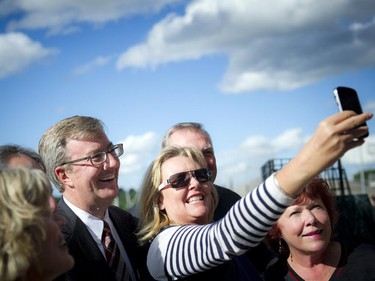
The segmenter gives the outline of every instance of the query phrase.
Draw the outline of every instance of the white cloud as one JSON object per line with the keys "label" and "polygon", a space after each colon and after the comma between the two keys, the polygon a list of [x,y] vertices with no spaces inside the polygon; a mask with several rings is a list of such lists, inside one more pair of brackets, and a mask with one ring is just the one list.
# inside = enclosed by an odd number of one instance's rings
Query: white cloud
{"label": "white cloud", "polygon": [[79,30],[78,23],[92,23],[98,25],[111,21],[117,20],[123,17],[139,14],[150,13],[154,13],[160,11],[164,6],[180,1],[172,0],[139,0],[135,1],[123,0],[109,0],[105,1],[99,0],[93,0],[89,1],[83,0],[56,0],[52,1],[48,0],[5,0],[0,2],[0,15],[8,15],[16,13],[21,16],[7,24],[7,30],[34,29],[48,29],[50,34],[64,34]]}
{"label": "white cloud", "polygon": [[144,173],[149,165],[160,151],[161,141],[160,137],[156,133],[152,132],[148,132],[142,135],[130,135],[124,140],[119,142],[124,143],[124,154],[121,158],[120,177],[119,176],[120,186],[125,186],[129,188],[138,188]]}
{"label": "white cloud", "polygon": [[109,56],[103,57],[105,56],[100,56],[85,64],[74,69],[73,74],[76,75],[81,75],[89,72],[95,69],[95,68],[103,66],[109,63],[111,59],[111,57]]}
{"label": "white cloud", "polygon": [[375,41],[375,6],[371,0],[353,1],[346,0],[326,1],[283,1],[277,0],[264,2],[260,0],[203,0],[189,2],[184,15],[170,14],[158,23],[150,30],[146,42],[131,47],[120,56],[116,66],[120,70],[131,67],[144,68],[154,68],[161,64],[196,59],[211,55],[222,54],[228,56],[229,62],[227,70],[219,86],[222,91],[232,93],[256,90],[288,90],[303,86],[329,76],[338,75],[360,68],[374,67],[375,57],[373,49]]}
{"label": "white cloud", "polygon": [[282,134],[271,141],[273,149],[274,149],[275,153],[282,153],[285,151],[290,151],[303,146],[305,142],[306,137],[302,136],[302,129],[300,128],[295,128],[293,129],[289,129],[287,130]]}
{"label": "white cloud", "polygon": [[342,157],[342,161],[344,164],[353,165],[365,165],[369,163],[375,163],[375,136],[371,136],[371,132],[370,131],[370,136],[366,139],[364,144],[360,147],[353,149],[349,151]]}
{"label": "white cloud", "polygon": [[[361,68],[374,67],[375,55],[373,48],[375,41],[375,7],[372,0],[344,0],[320,1],[273,0],[265,2],[260,0],[201,0],[197,1],[153,0],[130,1],[126,0],[93,1],[77,0],[0,0],[0,15],[5,16],[17,15],[6,26],[7,31],[37,29],[47,29],[49,34],[66,34],[79,31],[82,23],[92,24],[97,27],[122,18],[148,13],[159,13],[163,8],[187,4],[183,14],[171,13],[155,24],[148,34],[146,41],[127,49],[118,59],[116,65],[119,70],[131,67],[153,69],[162,64],[197,59],[219,54],[228,57],[228,66],[218,86],[221,91],[228,93],[238,93],[261,90],[291,90],[318,81],[329,76],[335,76]],[[77,69],[75,73],[85,73],[95,64],[89,64]]]}
{"label": "white cloud", "polygon": [[55,53],[56,53],[56,50],[45,48],[38,42],[33,41],[25,34],[16,32],[12,33],[0,34],[0,78],[3,78],[7,76],[18,72],[26,68],[31,64],[41,60],[42,59]]}
{"label": "white cloud", "polygon": [[365,104],[363,109],[364,111],[368,111],[374,113],[375,113],[375,101],[372,101],[370,102],[366,104]]}
{"label": "white cloud", "polygon": [[261,168],[265,163],[271,159],[290,158],[294,157],[299,150],[304,144],[308,136],[303,136],[301,128],[287,129],[281,134],[272,138],[258,135],[256,136],[250,136],[236,147],[228,151],[222,152],[217,151],[218,173],[216,183],[233,188],[243,189],[243,186],[248,186],[249,184],[254,182],[254,179],[259,180],[261,179]]}

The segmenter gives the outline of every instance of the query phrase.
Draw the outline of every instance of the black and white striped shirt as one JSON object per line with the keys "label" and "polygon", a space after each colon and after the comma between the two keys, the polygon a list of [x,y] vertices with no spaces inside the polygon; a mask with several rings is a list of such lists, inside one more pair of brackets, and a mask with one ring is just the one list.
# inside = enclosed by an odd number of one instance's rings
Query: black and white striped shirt
{"label": "black and white striped shirt", "polygon": [[157,235],[150,246],[147,261],[147,265],[152,276],[157,280],[174,280],[182,278],[208,270],[232,259],[233,256],[243,255],[242,254],[258,244],[266,235],[268,231],[277,220],[285,209],[292,203],[293,198],[286,196],[284,192],[275,184],[274,174],[235,204],[224,218],[214,223],[203,225],[194,225],[172,226],[164,230]]}

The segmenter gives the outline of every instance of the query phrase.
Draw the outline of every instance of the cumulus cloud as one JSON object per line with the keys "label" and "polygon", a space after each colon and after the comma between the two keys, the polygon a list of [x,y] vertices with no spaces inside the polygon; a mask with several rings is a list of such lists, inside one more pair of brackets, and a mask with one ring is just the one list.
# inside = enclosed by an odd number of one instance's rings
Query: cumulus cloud
{"label": "cumulus cloud", "polygon": [[[49,34],[66,34],[79,31],[83,22],[98,26],[127,17],[161,12],[164,8],[186,6],[182,13],[169,13],[152,27],[147,36],[146,41],[130,47],[119,56],[116,63],[117,69],[136,68],[154,69],[162,64],[201,59],[208,56],[219,55],[227,57],[228,64],[221,80],[217,84],[222,92],[235,94],[252,91],[266,90],[292,90],[323,79],[359,69],[374,67],[375,55],[373,48],[375,41],[375,7],[372,0],[294,1],[271,0],[266,2],[259,0],[201,0],[197,1],[151,0],[128,1],[124,0],[95,1],[75,0],[38,1],[18,0],[0,0],[0,13],[3,17],[18,14],[5,25],[7,31],[46,29]],[[76,70],[79,73],[85,72],[94,65],[90,64]]]}
{"label": "cumulus cloud", "polygon": [[266,2],[259,0],[203,0],[199,1],[191,1],[182,15],[170,14],[159,22],[150,30],[146,41],[131,47],[120,56],[116,66],[120,70],[133,67],[153,69],[162,64],[187,60],[199,59],[205,56],[220,54],[227,56],[229,62],[228,67],[219,85],[222,92],[233,93],[260,90],[291,90],[320,80],[328,76],[338,75],[360,68],[374,67],[375,57],[373,49],[375,41],[375,7],[371,0],[351,1],[346,0],[326,1],[283,1],[275,0]]}
{"label": "cumulus cloud", "polygon": [[292,128],[285,131],[279,135],[274,137],[269,137],[258,135],[248,137],[235,148],[228,151],[217,151],[218,172],[217,183],[234,188],[240,188],[256,180],[260,181],[261,177],[261,168],[268,160],[277,158],[288,159],[294,156],[305,143],[308,136],[302,134],[302,129],[298,128]]}
{"label": "cumulus cloud", "polygon": [[46,0],[31,1],[27,0],[4,0],[0,2],[0,15],[6,16],[17,12],[20,16],[10,22],[6,25],[7,30],[36,29],[47,29],[50,34],[64,34],[80,30],[79,23],[89,23],[97,25],[104,24],[109,21],[113,21],[128,16],[147,13],[154,13],[159,11],[165,6],[169,4],[179,2],[174,0],[139,0],[135,1],[121,0],[109,0],[105,1],[99,0],[93,0],[89,1],[83,0],[56,0],[52,1]]}
{"label": "cumulus cloud", "polygon": [[124,140],[119,142],[124,143],[124,155],[120,158],[121,162],[120,171],[120,186],[124,186],[133,188],[137,189],[141,182],[141,178],[147,169],[149,165],[156,156],[160,150],[161,139],[156,133],[152,132],[147,132],[141,135],[130,135]]}
{"label": "cumulus cloud", "polygon": [[41,60],[42,59],[55,53],[56,53],[56,50],[50,49],[44,47],[38,42],[33,41],[26,34],[15,32],[11,32],[13,33],[0,34],[0,78],[3,78],[10,75],[18,72],[26,68],[31,64]]}

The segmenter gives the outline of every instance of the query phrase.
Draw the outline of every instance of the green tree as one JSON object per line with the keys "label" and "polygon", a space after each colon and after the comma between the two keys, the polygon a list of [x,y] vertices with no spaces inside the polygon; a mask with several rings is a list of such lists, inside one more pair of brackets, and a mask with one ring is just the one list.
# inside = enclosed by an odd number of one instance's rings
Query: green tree
{"label": "green tree", "polygon": [[118,197],[116,199],[114,202],[114,205],[116,205],[123,209],[127,210],[134,205],[137,199],[137,191],[132,188],[128,191],[123,190],[125,189],[120,188]]}

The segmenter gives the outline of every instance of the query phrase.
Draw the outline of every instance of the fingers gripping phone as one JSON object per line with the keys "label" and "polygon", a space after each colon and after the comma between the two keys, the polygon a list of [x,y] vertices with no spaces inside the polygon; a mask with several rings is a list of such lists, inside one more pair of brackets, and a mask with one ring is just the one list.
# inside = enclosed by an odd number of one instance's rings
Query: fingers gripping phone
{"label": "fingers gripping phone", "polygon": [[[363,112],[362,109],[357,93],[354,89],[347,87],[343,87],[341,86],[334,89],[334,96],[337,104],[340,111],[349,110],[351,110],[357,113],[357,114],[361,114]],[[367,126],[366,122],[359,125],[360,126]],[[368,132],[366,135],[360,137],[363,138],[368,137]]]}

